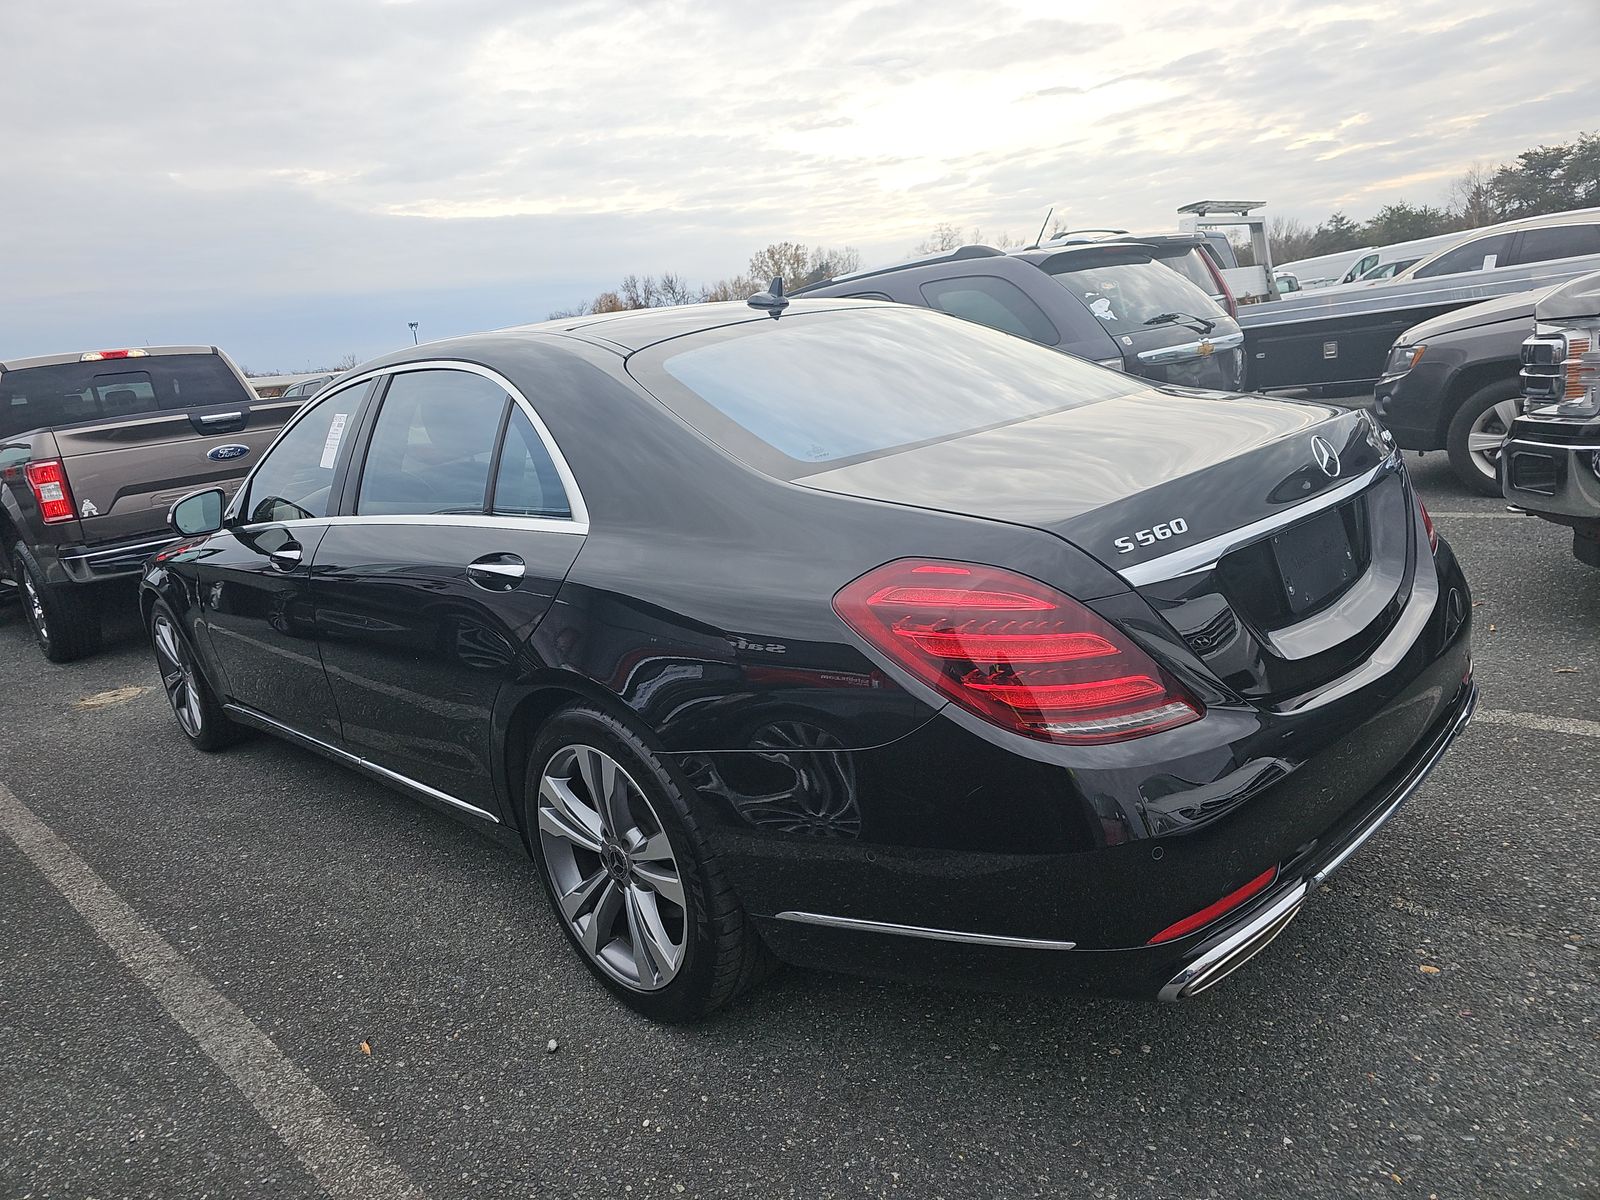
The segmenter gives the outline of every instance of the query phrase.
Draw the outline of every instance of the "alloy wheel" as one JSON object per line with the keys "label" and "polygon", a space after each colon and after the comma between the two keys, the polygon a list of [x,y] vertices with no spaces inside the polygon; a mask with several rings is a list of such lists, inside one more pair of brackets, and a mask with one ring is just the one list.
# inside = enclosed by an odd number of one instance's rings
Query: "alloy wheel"
{"label": "alloy wheel", "polygon": [[49,626],[40,594],[30,574],[25,570],[20,572],[23,591],[25,608],[30,624],[41,644],[48,649],[50,641]]}
{"label": "alloy wheel", "polygon": [[176,717],[184,730],[192,738],[200,738],[204,725],[199,689],[191,656],[170,619],[159,613],[153,620],[152,635],[163,686]]}
{"label": "alloy wheel", "polygon": [[588,956],[611,977],[634,991],[656,991],[670,983],[684,964],[689,922],[682,876],[660,818],[639,785],[617,761],[602,751],[587,745],[569,745],[557,750],[545,765],[539,787],[537,818],[541,850],[560,912]]}
{"label": "alloy wheel", "polygon": [[1467,448],[1474,466],[1488,478],[1496,478],[1501,442],[1518,413],[1518,400],[1511,398],[1499,402],[1488,408],[1473,422],[1467,437]]}

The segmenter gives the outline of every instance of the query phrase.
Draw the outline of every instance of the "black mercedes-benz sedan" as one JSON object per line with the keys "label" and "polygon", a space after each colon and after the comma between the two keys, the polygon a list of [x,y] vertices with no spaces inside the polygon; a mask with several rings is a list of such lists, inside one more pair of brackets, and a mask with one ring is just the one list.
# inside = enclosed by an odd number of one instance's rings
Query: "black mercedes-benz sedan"
{"label": "black mercedes-benz sedan", "polygon": [[1153,385],[924,308],[838,300],[660,310],[537,325],[405,349],[339,378],[304,407],[233,497],[198,491],[173,507],[180,542],[149,563],[140,595],[160,672],[182,732],[208,751],[255,727],[328,755],[527,848],[571,944],[610,991],[650,1018],[691,1020],[731,1000],[780,960],[880,975],[1179,999],[1199,992],[1267,945],[1315,889],[1413,793],[1472,713],[1468,585],[1416,496],[1390,439],[1369,416],[1332,406]]}

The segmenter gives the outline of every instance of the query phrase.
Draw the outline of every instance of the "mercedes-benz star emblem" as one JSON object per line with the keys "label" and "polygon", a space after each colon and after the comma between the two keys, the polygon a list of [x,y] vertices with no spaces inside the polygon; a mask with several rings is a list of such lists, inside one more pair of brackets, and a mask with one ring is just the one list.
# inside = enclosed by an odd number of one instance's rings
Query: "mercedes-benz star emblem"
{"label": "mercedes-benz star emblem", "polygon": [[1324,474],[1331,478],[1339,475],[1341,468],[1340,460],[1336,451],[1330,443],[1320,436],[1312,438],[1312,449],[1317,464]]}

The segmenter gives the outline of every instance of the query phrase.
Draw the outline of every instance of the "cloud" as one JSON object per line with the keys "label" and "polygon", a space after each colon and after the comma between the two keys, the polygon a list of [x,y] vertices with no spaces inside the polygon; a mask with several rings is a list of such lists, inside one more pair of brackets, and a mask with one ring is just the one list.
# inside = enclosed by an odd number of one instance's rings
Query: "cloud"
{"label": "cloud", "polygon": [[1399,22],[1391,5],[1329,1],[1280,8],[1227,0],[1186,6],[1143,0],[1092,8],[1035,0],[834,0],[761,7],[724,1],[300,0],[240,6],[61,0],[8,13],[7,70],[0,75],[5,154],[0,184],[0,355],[69,349],[154,320],[183,342],[223,329],[241,358],[267,364],[382,350],[396,339],[396,298],[436,333],[537,318],[638,270],[710,279],[735,272],[758,246],[780,239],[859,245],[870,260],[898,258],[937,221],[1031,232],[1051,204],[1072,224],[1170,228],[1176,207],[1203,194],[1260,194],[1273,212],[1316,220],[1338,205],[1360,217],[1400,193],[1434,203],[1461,169],[1598,126],[1586,56],[1600,22],[1590,0],[1550,0],[1539,21],[1511,22],[1492,0],[1416,0]]}

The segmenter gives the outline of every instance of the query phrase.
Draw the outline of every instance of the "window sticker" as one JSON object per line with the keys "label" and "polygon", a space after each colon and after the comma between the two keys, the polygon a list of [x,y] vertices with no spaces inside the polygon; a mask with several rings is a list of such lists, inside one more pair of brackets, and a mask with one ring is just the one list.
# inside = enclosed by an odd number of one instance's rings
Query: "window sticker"
{"label": "window sticker", "polygon": [[336,413],[332,420],[319,465],[321,469],[333,469],[342,438],[347,422],[347,413]]}

